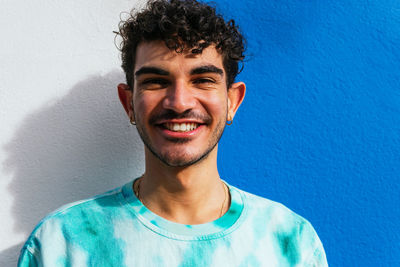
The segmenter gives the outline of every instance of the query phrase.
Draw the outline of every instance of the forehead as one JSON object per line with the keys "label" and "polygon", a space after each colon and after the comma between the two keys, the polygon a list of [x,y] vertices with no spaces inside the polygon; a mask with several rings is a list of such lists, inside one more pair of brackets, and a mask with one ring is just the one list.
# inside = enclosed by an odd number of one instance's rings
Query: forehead
{"label": "forehead", "polygon": [[135,71],[145,66],[151,66],[164,68],[170,70],[182,70],[187,71],[195,67],[198,67],[204,65],[213,65],[223,70],[223,57],[213,45],[203,49],[202,53],[196,54],[191,53],[189,49],[182,52],[178,53],[168,48],[163,41],[153,41],[151,42],[143,42],[138,45],[136,51]]}

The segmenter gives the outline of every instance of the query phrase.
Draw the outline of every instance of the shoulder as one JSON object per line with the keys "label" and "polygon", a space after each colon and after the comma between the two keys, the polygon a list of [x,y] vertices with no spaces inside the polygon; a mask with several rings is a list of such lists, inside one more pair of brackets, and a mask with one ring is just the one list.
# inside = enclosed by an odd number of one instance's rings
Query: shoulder
{"label": "shoulder", "polygon": [[281,227],[305,224],[310,224],[307,220],[290,209],[284,205],[278,202],[259,196],[253,194],[236,188],[241,194],[244,202],[248,212],[250,216],[265,217],[268,221],[269,224],[275,224],[281,226]]}
{"label": "shoulder", "polygon": [[105,214],[110,207],[117,207],[121,205],[122,194],[121,196],[122,187],[119,187],[88,199],[81,200],[64,205],[49,214],[43,219],[42,219],[37,228],[53,220],[57,220],[62,219],[62,220],[73,219],[69,217],[75,217],[80,214],[82,215],[94,212],[98,213],[105,212]]}
{"label": "shoulder", "polygon": [[118,212],[119,208],[123,206],[122,186],[102,194],[86,199],[67,204],[50,213],[40,221],[30,235],[22,250],[26,250],[35,255],[37,251],[41,249],[43,242],[52,243],[56,241],[60,243],[62,239],[66,237],[71,238],[75,235],[83,234],[81,233],[93,227],[92,225],[103,223],[105,218],[109,218],[112,213]]}
{"label": "shoulder", "polygon": [[276,249],[283,259],[293,262],[308,264],[315,262],[318,263],[317,266],[326,266],[326,256],[321,242],[316,232],[310,222],[301,216],[291,210],[282,204],[238,189],[241,193],[245,204],[246,215],[248,224],[258,236],[265,236],[271,243],[275,244]]}

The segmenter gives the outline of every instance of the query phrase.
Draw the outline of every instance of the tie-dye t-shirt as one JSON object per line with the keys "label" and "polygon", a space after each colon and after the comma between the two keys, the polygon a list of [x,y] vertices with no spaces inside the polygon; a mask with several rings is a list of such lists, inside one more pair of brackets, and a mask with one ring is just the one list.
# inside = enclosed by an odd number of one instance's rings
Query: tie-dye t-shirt
{"label": "tie-dye t-shirt", "polygon": [[327,266],[326,257],[321,242],[309,222],[278,203],[248,193],[228,185],[231,197],[231,205],[227,213],[213,222],[197,225],[183,225],[166,220],[147,209],[135,196],[131,182],[122,187],[93,198],[68,205],[51,214],[39,223],[23,247],[19,261],[19,266],[120,266],[137,266],[141,267],[164,266],[230,266]]}

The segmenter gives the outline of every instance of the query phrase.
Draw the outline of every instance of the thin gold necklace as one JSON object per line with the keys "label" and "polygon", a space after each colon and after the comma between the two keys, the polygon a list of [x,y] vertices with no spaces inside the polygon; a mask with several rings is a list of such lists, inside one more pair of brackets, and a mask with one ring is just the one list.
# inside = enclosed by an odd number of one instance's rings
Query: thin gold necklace
{"label": "thin gold necklace", "polygon": [[[227,187],[225,183],[221,181],[221,185],[224,192],[224,199],[221,208],[220,212],[219,217],[222,217],[225,205],[227,199],[227,195],[230,193],[227,193]],[[141,199],[140,192],[140,188],[141,182],[143,178],[143,176],[141,176],[135,184],[137,184],[136,187],[136,191],[134,187],[134,192],[136,196],[139,200],[141,202],[144,204],[143,200]]]}

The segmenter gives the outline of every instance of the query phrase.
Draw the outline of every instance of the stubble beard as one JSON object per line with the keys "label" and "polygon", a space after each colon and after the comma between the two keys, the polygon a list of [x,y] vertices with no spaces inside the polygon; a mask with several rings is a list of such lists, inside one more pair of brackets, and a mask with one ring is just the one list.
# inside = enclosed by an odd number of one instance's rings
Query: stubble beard
{"label": "stubble beard", "polygon": [[[225,128],[225,121],[221,119],[218,123],[213,133],[212,134],[207,147],[203,152],[199,152],[198,155],[189,156],[187,155],[176,155],[166,152],[168,153],[161,154],[160,151],[155,148],[151,141],[149,136],[139,119],[138,121],[136,126],[139,134],[144,144],[150,152],[162,162],[166,165],[170,167],[187,167],[195,164],[207,158],[210,153],[216,146],[221,138]],[[166,139],[170,142],[178,144],[177,145],[191,142],[191,139],[181,138],[176,138],[172,139]]]}

